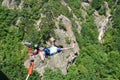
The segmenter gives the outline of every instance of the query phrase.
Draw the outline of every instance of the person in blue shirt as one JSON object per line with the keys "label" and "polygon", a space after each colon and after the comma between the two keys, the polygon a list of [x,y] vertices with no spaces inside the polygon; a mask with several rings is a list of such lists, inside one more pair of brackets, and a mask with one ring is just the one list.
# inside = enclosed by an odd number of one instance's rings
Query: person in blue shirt
{"label": "person in blue shirt", "polygon": [[65,50],[71,49],[74,48],[74,44],[70,47],[63,47],[65,48],[61,47],[57,47],[55,44],[55,40],[52,36],[49,41],[50,43],[48,47],[47,45],[47,48],[40,47],[40,49],[39,47],[40,51],[38,55],[40,56],[41,60],[45,60],[45,57],[48,56],[52,56],[56,54],[57,53],[59,53]]}

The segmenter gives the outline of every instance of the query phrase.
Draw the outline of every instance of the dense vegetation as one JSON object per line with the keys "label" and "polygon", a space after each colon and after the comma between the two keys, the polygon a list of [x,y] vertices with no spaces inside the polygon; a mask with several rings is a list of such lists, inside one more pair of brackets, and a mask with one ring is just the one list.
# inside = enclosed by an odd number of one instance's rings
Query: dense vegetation
{"label": "dense vegetation", "polygon": [[[22,10],[16,10],[18,9],[11,10],[7,8],[0,5],[0,45],[1,43],[0,50],[0,71],[4,72],[8,77],[11,80],[24,80],[27,75],[27,70],[28,69],[24,68],[23,63],[26,58],[27,54],[27,49],[22,43],[22,42],[27,41],[29,41],[33,43],[38,43],[45,46],[45,42],[51,35],[56,37],[56,36],[53,31],[54,28],[55,30],[55,25],[53,21],[54,18],[61,14],[63,14],[68,17],[72,21],[74,34],[77,36],[76,38],[80,48],[81,49],[80,54],[74,64],[72,64],[68,70],[68,74],[67,75],[63,75],[59,70],[55,72],[47,68],[43,78],[45,80],[119,80],[120,78],[120,43],[119,45],[120,37],[120,14],[120,0],[115,6],[115,1],[113,0],[106,0],[107,1],[112,11],[111,12],[113,20],[112,21],[112,27],[108,29],[108,30],[105,35],[104,39],[105,39],[103,44],[100,44],[97,39],[98,34],[96,25],[94,23],[94,19],[92,15],[94,9],[98,10],[101,15],[105,15],[105,9],[103,6],[103,1],[106,1],[104,0],[95,0],[91,3],[91,7],[88,11],[88,14],[86,18],[86,22],[83,22],[81,26],[82,26],[81,34],[77,33],[76,27],[77,27],[75,23],[72,19],[73,17],[71,12],[70,14],[66,6],[61,5],[60,0],[25,0],[23,6]],[[82,20],[81,9],[80,11],[81,5],[81,1],[79,0],[65,0],[67,4],[71,7],[76,16],[81,20]],[[35,27],[37,27],[33,24],[35,24],[37,20],[39,20],[41,16],[40,13],[44,14],[47,18],[43,18],[41,24],[40,23],[41,29],[39,32]],[[40,77],[38,73],[34,71],[32,75],[33,76],[30,76],[31,80],[40,80]],[[16,26],[16,22],[20,17],[20,24]],[[66,39],[67,40],[69,45],[69,41],[66,37]],[[2,0],[0,0],[1,4]]]}

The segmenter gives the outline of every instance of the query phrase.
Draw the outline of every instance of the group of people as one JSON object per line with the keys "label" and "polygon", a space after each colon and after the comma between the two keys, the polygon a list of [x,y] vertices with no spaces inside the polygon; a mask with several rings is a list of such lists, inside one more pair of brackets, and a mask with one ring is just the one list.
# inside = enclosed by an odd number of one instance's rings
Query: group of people
{"label": "group of people", "polygon": [[29,47],[29,54],[30,56],[39,55],[39,56],[43,62],[45,60],[46,56],[52,56],[57,53],[60,53],[61,51],[70,49],[74,48],[74,44],[70,47],[65,47],[67,48],[60,47],[55,45],[55,40],[52,36],[47,43],[47,47],[46,48],[42,47],[40,47],[36,44],[35,46],[34,44],[34,48],[32,51],[31,43],[25,43],[25,45]]}

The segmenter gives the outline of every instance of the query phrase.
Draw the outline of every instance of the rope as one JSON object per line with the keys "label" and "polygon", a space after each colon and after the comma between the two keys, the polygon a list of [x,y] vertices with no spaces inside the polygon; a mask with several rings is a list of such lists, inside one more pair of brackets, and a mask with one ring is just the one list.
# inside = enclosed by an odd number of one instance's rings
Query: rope
{"label": "rope", "polygon": [[28,80],[28,79],[30,75],[28,74],[26,78],[26,80]]}

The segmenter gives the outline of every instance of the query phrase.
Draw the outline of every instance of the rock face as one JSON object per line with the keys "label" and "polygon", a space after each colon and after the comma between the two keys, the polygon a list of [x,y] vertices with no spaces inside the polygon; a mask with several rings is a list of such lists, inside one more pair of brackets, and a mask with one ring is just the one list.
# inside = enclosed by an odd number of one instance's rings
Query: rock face
{"label": "rock face", "polygon": [[102,43],[103,41],[104,34],[108,27],[107,25],[108,21],[108,20],[109,19],[104,16],[100,16],[97,11],[94,12],[95,22],[96,23],[98,30],[99,33],[98,38],[99,42]]}
{"label": "rock face", "polygon": [[[47,62],[45,64],[40,62],[40,60],[39,56],[36,56],[35,61],[35,65],[37,65],[39,66],[34,66],[36,67],[35,70],[42,75],[43,75],[44,71],[44,68],[48,67],[49,68],[53,70],[60,69],[64,75],[65,74],[67,73],[67,70],[70,65],[71,64],[73,63],[79,53],[79,49],[80,50],[75,38],[74,33],[73,35],[72,27],[71,23],[69,19],[63,15],[61,15],[57,18],[56,19],[55,21],[54,19],[57,29],[55,29],[56,36],[57,34],[59,38],[59,40],[56,40],[56,44],[59,45],[63,45],[63,47],[68,47],[73,45],[73,43],[75,44],[75,48],[73,49],[64,51],[60,53],[56,54],[55,55],[48,58],[47,57],[45,61]],[[62,29],[60,29],[59,23],[60,25],[59,21],[61,21],[66,28],[66,31],[65,31]],[[70,38],[71,42],[70,44],[66,44],[66,42],[65,38],[68,37]],[[29,60],[26,60],[24,64],[26,68],[27,67],[28,69],[29,65]],[[38,65],[39,63],[40,65]]]}
{"label": "rock face", "polygon": [[23,2],[23,0],[16,0],[18,1],[14,0],[3,0],[2,5],[3,6],[5,6],[9,8],[10,9],[18,8],[17,9],[19,8],[20,10]]}
{"label": "rock face", "polygon": [[70,12],[71,12],[73,16],[73,20],[74,20],[77,26],[78,33],[82,32],[81,31],[81,25],[79,24],[81,24],[79,20],[70,7],[64,0],[61,0],[61,4],[67,7],[69,11]]}
{"label": "rock face", "polygon": [[104,39],[103,41],[104,35],[109,26],[108,25],[108,24],[111,20],[111,16],[109,6],[108,8],[108,4],[109,3],[105,2],[104,3],[106,10],[106,16],[102,15],[98,15],[100,14],[96,11],[94,13],[94,17],[96,25],[98,29],[99,35],[98,34],[98,39],[100,43],[103,43]]}
{"label": "rock face", "polygon": [[[64,61],[60,63],[65,65],[60,66],[63,68],[61,68],[64,75],[65,73],[66,75],[67,70],[66,70],[69,66],[72,62],[73,64],[74,59],[76,58],[79,53],[79,49],[80,50],[78,45],[76,41],[76,39],[74,35],[72,30],[72,26],[71,22],[68,18],[63,15],[60,15],[57,19],[55,23],[56,23],[56,27],[57,25],[58,26],[56,30],[55,29],[55,33],[61,38],[57,41],[58,45],[63,44],[64,47],[69,47],[71,45],[72,47],[73,42],[75,45],[75,48],[70,50],[64,51],[63,55],[62,53],[63,57],[61,55],[60,59],[61,59]],[[58,22],[61,21],[66,28],[66,31],[60,29],[58,25],[57,24],[57,22]],[[65,38],[68,37],[72,40],[71,41],[70,45],[68,44],[66,44]],[[74,42],[75,41],[75,43]]]}
{"label": "rock face", "polygon": [[39,20],[35,22],[37,23],[34,24],[36,29],[39,30],[40,30],[41,27],[40,24],[42,20],[42,18],[43,18],[47,17],[45,15],[41,13],[41,16]]}

